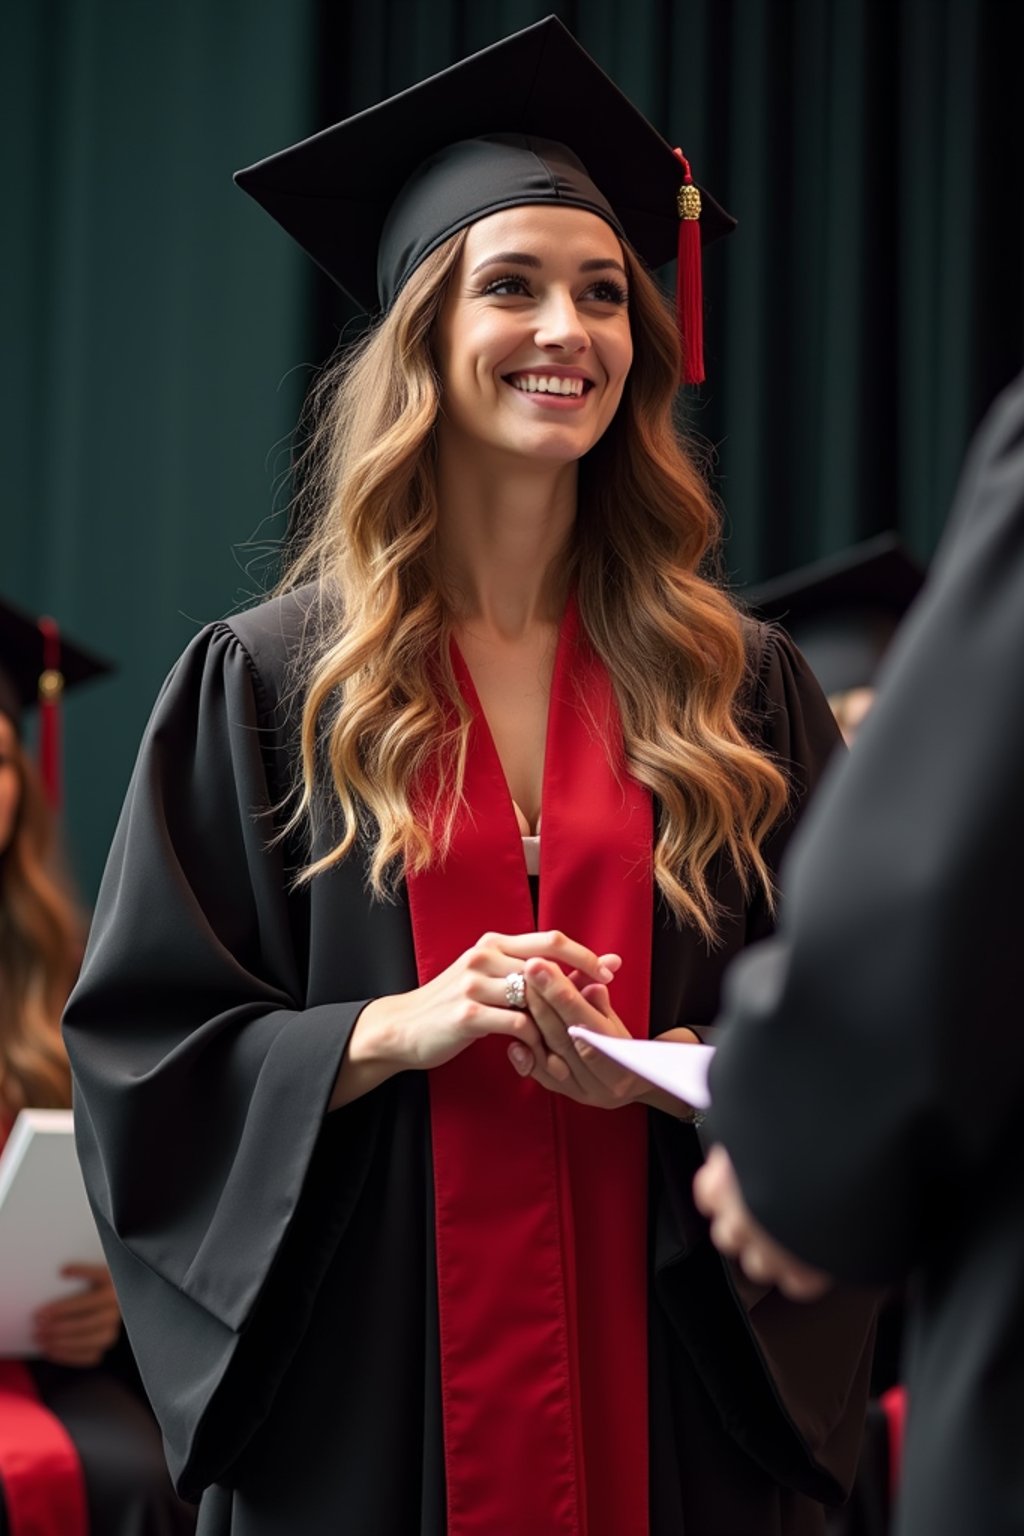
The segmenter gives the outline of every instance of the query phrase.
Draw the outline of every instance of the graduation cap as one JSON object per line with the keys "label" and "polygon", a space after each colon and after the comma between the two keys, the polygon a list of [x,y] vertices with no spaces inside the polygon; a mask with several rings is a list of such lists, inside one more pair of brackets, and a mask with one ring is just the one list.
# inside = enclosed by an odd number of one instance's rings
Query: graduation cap
{"label": "graduation cap", "polygon": [[923,584],[924,573],[895,534],[888,532],[744,591],[743,598],[761,617],[780,622],[799,645],[826,694],[831,696],[871,685],[880,662],[899,623]]}
{"label": "graduation cap", "polygon": [[498,42],[387,100],[237,173],[234,179],[284,227],[338,285],[367,310],[387,310],[421,261],[457,231],[495,211],[519,205],[548,204],[586,209],[605,219],[651,268],[678,257],[677,295],[687,382],[702,380],[701,245],[732,231],[736,221],[694,183],[685,157],[666,142],[553,15]]}
{"label": "graduation cap", "polygon": [[60,800],[60,703],[64,690],[111,671],[111,664],[62,637],[53,618],[37,617],[0,598],[0,712],[8,716],[20,736],[22,711],[38,701],[41,710],[39,746],[40,769],[50,802],[56,806]]}

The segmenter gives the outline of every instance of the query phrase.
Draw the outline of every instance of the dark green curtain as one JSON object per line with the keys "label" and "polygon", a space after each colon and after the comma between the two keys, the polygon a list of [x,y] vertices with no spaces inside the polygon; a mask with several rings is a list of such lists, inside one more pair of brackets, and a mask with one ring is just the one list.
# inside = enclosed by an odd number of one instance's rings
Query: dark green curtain
{"label": "dark green curtain", "polygon": [[149,705],[167,667],[198,626],[261,590],[261,542],[281,535],[286,516],[291,429],[309,376],[351,321],[351,310],[259,210],[230,186],[231,171],[555,10],[740,219],[740,232],[707,260],[708,382],[690,404],[692,426],[713,445],[728,534],[727,566],[737,581],[759,578],[894,526],[922,558],[935,547],[970,430],[1024,354],[1024,137],[1018,123],[1024,8],[1017,0],[380,0],[15,0],[5,10],[0,109],[8,178],[4,210],[3,524],[0,593],[48,612],[119,665],[117,681],[92,686],[68,706],[69,828],[84,891],[92,894]]}
{"label": "dark green curtain", "polygon": [[314,127],[313,21],[304,0],[270,4],[252,0],[17,0],[5,10],[0,93],[6,183],[3,224],[3,481],[0,595],[55,616],[67,631],[116,663],[117,676],[68,697],[66,713],[67,826],[83,893],[94,891],[145,720],[163,676],[201,623],[223,614],[259,588],[252,543],[276,526],[272,514],[287,496],[288,438],[305,382],[300,370],[308,291],[305,261],[231,183],[232,171]]}

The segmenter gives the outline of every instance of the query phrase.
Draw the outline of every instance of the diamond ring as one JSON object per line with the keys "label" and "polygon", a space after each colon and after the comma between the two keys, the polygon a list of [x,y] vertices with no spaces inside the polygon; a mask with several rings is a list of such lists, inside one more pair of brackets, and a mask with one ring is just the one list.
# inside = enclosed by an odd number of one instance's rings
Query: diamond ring
{"label": "diamond ring", "polygon": [[526,997],[526,983],[524,975],[516,970],[506,975],[504,993],[507,1006],[514,1009],[520,1010],[525,1007]]}

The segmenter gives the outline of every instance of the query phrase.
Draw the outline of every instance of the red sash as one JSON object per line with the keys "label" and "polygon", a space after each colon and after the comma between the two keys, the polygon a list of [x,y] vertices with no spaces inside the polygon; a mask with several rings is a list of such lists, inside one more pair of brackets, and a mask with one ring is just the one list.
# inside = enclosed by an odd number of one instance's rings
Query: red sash
{"label": "red sash", "polygon": [[40,1401],[32,1378],[26,1367],[16,1361],[1,1361],[0,1366],[0,1473],[11,1536],[88,1536],[88,1520],[85,1488],[80,1463],[73,1443],[59,1420]]}
{"label": "red sash", "polygon": [[[647,1394],[647,1124],[640,1105],[613,1111],[584,1108],[518,1077],[507,1058],[507,1040],[491,1036],[430,1074],[442,1382],[449,1536],[493,1536],[497,1532],[645,1535],[648,1529]],[[634,1036],[648,1032],[652,907],[652,812],[649,795],[624,772],[620,722],[609,677],[580,629],[573,602],[563,621],[552,684],[543,781],[539,929],[556,927],[598,952],[620,952],[625,962],[611,989],[616,1009]],[[503,772],[465,664],[455,652],[458,681],[473,712],[465,784],[470,814],[462,814],[445,865],[408,879],[408,893],[420,983],[436,975],[489,930],[515,934],[535,929],[519,831]]]}

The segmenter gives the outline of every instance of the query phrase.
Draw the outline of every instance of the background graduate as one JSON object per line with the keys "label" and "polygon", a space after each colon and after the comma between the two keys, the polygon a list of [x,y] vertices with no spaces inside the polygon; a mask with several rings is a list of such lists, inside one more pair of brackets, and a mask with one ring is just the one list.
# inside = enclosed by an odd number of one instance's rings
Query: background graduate
{"label": "background graduate", "polygon": [[829,1273],[872,1282],[912,1276],[907,1362],[909,1407],[897,1527],[902,1536],[1010,1536],[1022,1528],[1024,1493],[1020,1440],[1024,1411],[1024,1044],[1019,1026],[1021,898],[1016,856],[1024,844],[1024,664],[1024,375],[994,406],[969,455],[954,516],[923,595],[896,641],[880,680],[879,696],[851,757],[822,792],[786,870],[787,908],[780,936],[741,962],[729,982],[722,1045],[712,1071],[716,1146],[696,1185],[717,1243],[763,1283],[775,1280],[795,1296],[821,1296]]}
{"label": "background graduate", "polygon": [[[36,1356],[27,1361],[0,1361],[0,1532],[16,1536],[181,1536],[194,1529],[194,1515],[174,1496],[154,1420],[141,1399],[133,1366],[123,1345],[120,1311],[108,1270],[101,1264],[72,1264],[65,1274],[77,1282],[73,1295],[43,1300],[35,1316]],[[23,710],[36,703],[42,678],[46,709],[56,711],[60,691],[109,669],[95,657],[66,641],[59,643],[49,620],[44,633],[34,617],[0,601],[0,1140],[5,1142],[20,1108],[70,1108],[70,1073],[58,1023],[81,960],[85,923],[73,898],[61,860],[52,798],[58,782],[57,731],[44,730],[46,783],[22,740]],[[50,1218],[40,1209],[40,1225]]]}
{"label": "background graduate", "polygon": [[200,1497],[203,1535],[494,1536],[495,1532],[812,1536],[853,1473],[870,1357],[871,1305],[837,1292],[808,1312],[731,1271],[709,1245],[689,1192],[701,1145],[678,1108],[571,1043],[568,1024],[691,1040],[713,1019],[728,958],[772,927],[774,867],[838,734],[820,691],[787,638],[746,620],[703,571],[717,541],[716,511],[671,419],[682,362],[677,324],[646,271],[682,249],[687,373],[699,375],[698,246],[732,221],[691,183],[687,169],[553,18],[246,172],[239,179],[380,322],[321,387],[308,542],[275,599],[201,633],[172,673],[148,728],[104,881],[84,974],[67,1013],[83,1164],[132,1337],[182,1490]]}

